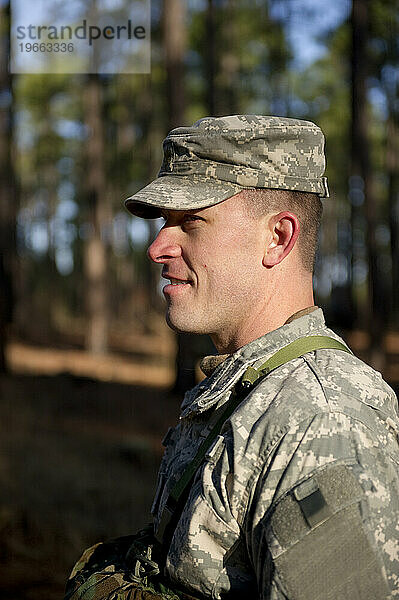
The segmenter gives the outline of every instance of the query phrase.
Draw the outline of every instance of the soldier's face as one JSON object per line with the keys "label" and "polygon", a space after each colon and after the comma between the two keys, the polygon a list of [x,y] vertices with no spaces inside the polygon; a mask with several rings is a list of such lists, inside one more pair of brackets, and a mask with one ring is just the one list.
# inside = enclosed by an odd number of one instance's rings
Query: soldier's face
{"label": "soldier's face", "polygon": [[206,333],[217,336],[224,333],[234,337],[234,331],[240,328],[264,300],[264,287],[265,269],[261,266],[265,244],[265,230],[262,221],[255,221],[246,214],[244,201],[236,196],[212,207],[195,211],[164,211],[165,224],[148,250],[148,255],[154,262],[163,264],[163,276],[170,281],[163,289],[167,304],[166,318],[170,327],[180,332]]}

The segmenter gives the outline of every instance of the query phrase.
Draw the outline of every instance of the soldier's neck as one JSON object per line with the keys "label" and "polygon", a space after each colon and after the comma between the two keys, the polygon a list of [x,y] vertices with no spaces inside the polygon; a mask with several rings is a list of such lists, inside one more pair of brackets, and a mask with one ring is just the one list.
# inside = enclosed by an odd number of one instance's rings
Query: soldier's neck
{"label": "soldier's neck", "polygon": [[284,324],[311,312],[317,308],[314,304],[313,294],[305,298],[294,307],[288,308],[280,307],[280,312],[271,312],[263,317],[260,315],[254,319],[249,319],[243,322],[241,327],[234,331],[229,332],[225,330],[211,335],[211,338],[219,354],[231,354],[252,341],[280,327]]}

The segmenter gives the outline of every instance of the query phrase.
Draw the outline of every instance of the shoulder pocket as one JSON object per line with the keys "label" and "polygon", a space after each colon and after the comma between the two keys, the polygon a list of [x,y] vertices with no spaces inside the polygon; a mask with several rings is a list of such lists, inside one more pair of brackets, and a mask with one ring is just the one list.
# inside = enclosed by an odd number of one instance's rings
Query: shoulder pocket
{"label": "shoulder pocket", "polygon": [[272,529],[283,551],[274,558],[274,564],[280,580],[289,597],[298,600],[322,600],[329,599],[338,600],[374,598],[381,600],[389,597],[389,591],[377,552],[373,547],[363,527],[360,503],[363,496],[363,491],[357,479],[346,465],[336,465],[326,469],[299,485],[279,502],[271,518]]}

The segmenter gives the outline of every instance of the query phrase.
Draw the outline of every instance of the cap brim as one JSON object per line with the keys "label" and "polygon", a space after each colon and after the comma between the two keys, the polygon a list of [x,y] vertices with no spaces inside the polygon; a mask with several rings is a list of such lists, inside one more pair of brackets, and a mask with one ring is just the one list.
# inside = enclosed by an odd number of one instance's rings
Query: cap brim
{"label": "cap brim", "polygon": [[125,206],[133,215],[149,219],[160,218],[162,209],[177,210],[194,210],[211,206],[223,201],[238,193],[243,189],[240,185],[215,179],[204,180],[204,177],[196,176],[166,175],[158,178],[132,196],[125,200]]}

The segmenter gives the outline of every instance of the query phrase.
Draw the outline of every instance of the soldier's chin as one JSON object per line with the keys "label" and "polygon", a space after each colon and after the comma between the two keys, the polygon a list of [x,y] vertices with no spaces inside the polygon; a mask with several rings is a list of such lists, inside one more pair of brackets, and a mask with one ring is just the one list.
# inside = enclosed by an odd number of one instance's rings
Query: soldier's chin
{"label": "soldier's chin", "polygon": [[171,314],[170,310],[167,310],[166,315],[166,323],[171,329],[177,333],[189,333],[198,334],[207,333],[200,330],[197,326],[196,328],[195,323],[192,319],[188,318],[180,318],[176,315]]}

